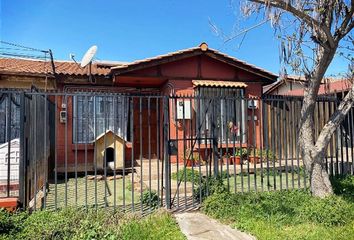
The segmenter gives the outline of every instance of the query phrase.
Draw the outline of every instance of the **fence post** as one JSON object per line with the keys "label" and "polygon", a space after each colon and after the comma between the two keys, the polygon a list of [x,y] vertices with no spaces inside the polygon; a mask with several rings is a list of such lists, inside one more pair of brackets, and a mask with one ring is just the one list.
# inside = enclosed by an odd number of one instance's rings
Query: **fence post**
{"label": "fence post", "polygon": [[168,96],[167,96],[163,98],[163,119],[164,123],[163,124],[164,150],[164,156],[165,186],[165,195],[166,207],[167,209],[171,209],[171,194],[170,173],[170,163],[168,147],[169,137],[169,100]]}
{"label": "fence post", "polygon": [[11,122],[12,118],[11,114],[12,110],[11,107],[11,103],[12,93],[8,93],[7,98],[7,106],[6,125],[7,129],[6,131],[8,148],[7,163],[7,197],[10,197],[10,191],[11,181],[10,183],[11,177]]}
{"label": "fence post", "polygon": [[20,97],[20,149],[19,170],[19,200],[22,205],[22,207],[26,208],[25,193],[25,186],[26,188],[25,179],[26,179],[25,175],[26,173],[25,169],[26,165],[25,152],[25,133],[24,135],[25,123],[26,119],[25,118],[25,96],[24,92],[21,92]]}

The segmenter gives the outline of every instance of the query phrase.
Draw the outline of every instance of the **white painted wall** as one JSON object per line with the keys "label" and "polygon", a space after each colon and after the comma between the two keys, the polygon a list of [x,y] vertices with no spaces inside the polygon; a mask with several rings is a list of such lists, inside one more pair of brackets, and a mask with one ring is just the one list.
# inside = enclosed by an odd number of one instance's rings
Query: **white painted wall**
{"label": "white painted wall", "polygon": [[[19,139],[14,139],[10,141],[10,180],[18,180],[19,178],[19,168],[20,152],[20,148]],[[8,167],[8,143],[3,143],[5,144],[0,145],[0,181],[6,181],[8,177],[8,171],[7,173]]]}

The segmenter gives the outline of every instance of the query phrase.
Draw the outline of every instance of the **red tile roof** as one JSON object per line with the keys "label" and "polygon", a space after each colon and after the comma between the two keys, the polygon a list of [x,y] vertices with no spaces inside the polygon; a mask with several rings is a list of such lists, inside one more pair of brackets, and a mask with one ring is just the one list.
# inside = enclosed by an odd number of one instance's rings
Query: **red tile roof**
{"label": "red tile roof", "polygon": [[199,86],[216,87],[227,87],[242,88],[246,88],[248,85],[242,82],[224,81],[205,80],[192,80],[193,85],[195,86]]}
{"label": "red tile roof", "polygon": [[[30,59],[10,58],[0,58],[0,73],[21,74],[42,75],[49,74],[53,74],[52,66],[50,61],[34,60]],[[68,75],[85,76],[89,75],[89,67],[87,66],[84,68],[79,67],[75,62],[69,61],[54,61],[55,68],[55,72],[58,74]],[[110,73],[110,68],[117,65],[117,62],[93,62],[91,69],[91,73],[94,75],[100,75],[104,76]]]}
{"label": "red tile roof", "polygon": [[[344,85],[342,86],[339,82],[343,81],[342,85],[343,84],[345,84],[351,86],[350,81],[337,78],[329,77],[324,77],[321,82],[321,86],[319,92],[320,95],[326,94],[329,91],[341,91],[346,89]],[[289,75],[284,78],[281,79],[274,83],[267,85],[263,87],[263,93],[266,94],[272,94],[272,92],[284,84],[286,84],[289,82],[297,82],[303,84],[307,82],[306,78],[302,76],[294,75]],[[300,96],[304,95],[303,94],[303,89],[295,89],[297,90],[292,90],[288,92],[289,95]]]}
{"label": "red tile roof", "polygon": [[[334,94],[332,93],[344,92],[348,91],[352,88],[353,82],[349,81],[351,80],[344,79],[346,80],[341,79],[339,80],[338,80],[326,83],[321,85],[319,89],[319,95]],[[295,90],[290,91],[286,94],[289,96],[303,96],[304,94],[304,89],[297,89]]]}
{"label": "red tile roof", "polygon": [[274,74],[264,69],[260,68],[256,66],[228,55],[220,52],[214,49],[208,48],[207,43],[203,43],[199,45],[201,46],[181,50],[150,58],[139,60],[126,64],[118,66],[112,67],[112,72],[117,74],[131,71],[137,69],[141,69],[145,67],[149,67],[155,64],[157,65],[166,60],[171,59],[171,61],[175,60],[177,56],[178,57],[182,57],[185,55],[192,54],[194,53],[196,55],[205,53],[205,54],[210,56],[216,58],[220,59],[221,58],[230,64],[238,66],[238,67],[254,73],[265,77],[273,81],[277,80],[277,75]]}

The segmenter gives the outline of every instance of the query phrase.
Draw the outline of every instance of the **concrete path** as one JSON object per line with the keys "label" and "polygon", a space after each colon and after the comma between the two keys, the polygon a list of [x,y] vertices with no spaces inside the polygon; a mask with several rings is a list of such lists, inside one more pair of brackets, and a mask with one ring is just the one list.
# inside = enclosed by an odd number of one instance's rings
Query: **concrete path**
{"label": "concrete path", "polygon": [[255,240],[256,238],[238,230],[233,229],[229,226],[222,224],[215,220],[210,218],[207,216],[199,212],[188,212],[184,213],[179,213],[174,215],[182,231],[186,236],[188,240],[199,240],[203,239],[210,240],[232,240],[230,239],[237,240]]}

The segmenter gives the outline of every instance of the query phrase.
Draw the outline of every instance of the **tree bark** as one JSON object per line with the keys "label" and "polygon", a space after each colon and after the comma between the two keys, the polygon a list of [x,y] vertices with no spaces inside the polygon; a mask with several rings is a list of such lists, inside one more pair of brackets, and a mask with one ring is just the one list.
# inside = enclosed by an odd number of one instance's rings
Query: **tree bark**
{"label": "tree bark", "polygon": [[332,195],[333,193],[332,185],[331,184],[324,161],[325,151],[326,150],[323,146],[322,151],[317,150],[311,146],[306,146],[303,154],[303,158],[305,165],[306,169],[309,173],[310,187],[311,192],[313,196],[316,196],[322,198]]}
{"label": "tree bark", "polygon": [[329,50],[319,47],[317,56],[318,62],[313,71],[307,79],[309,85],[305,88],[303,106],[301,110],[301,114],[299,138],[299,142],[303,161],[307,171],[309,173],[310,177],[311,192],[313,196],[317,196],[322,198],[333,194],[333,192],[329,178],[329,176],[326,171],[324,160],[325,152],[327,148],[329,140],[320,143],[316,145],[314,129],[314,111],[320,85],[324,75],[335,54],[335,49]]}
{"label": "tree bark", "polygon": [[311,188],[311,192],[313,196],[316,196],[322,198],[329,196],[333,194],[333,191],[329,177],[329,174],[328,174],[321,158],[320,156],[319,159],[314,159],[314,163],[312,167],[311,175],[310,176]]}

